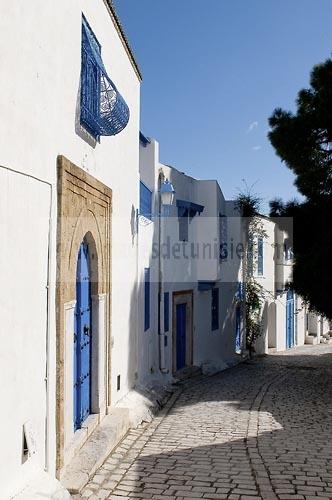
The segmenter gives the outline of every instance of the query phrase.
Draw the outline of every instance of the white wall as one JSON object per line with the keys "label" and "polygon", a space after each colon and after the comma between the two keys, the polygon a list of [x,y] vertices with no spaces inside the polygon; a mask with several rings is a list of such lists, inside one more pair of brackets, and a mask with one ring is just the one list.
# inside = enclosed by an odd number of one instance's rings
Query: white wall
{"label": "white wall", "polygon": [[[49,383],[50,391],[48,428],[49,432],[49,450],[47,459],[50,473],[55,474],[55,286],[56,264],[56,158],[60,153],[113,189],[112,259],[112,334],[113,338],[112,363],[112,400],[113,404],[128,391],[133,382],[137,368],[136,337],[136,241],[132,233],[132,213],[138,202],[138,159],[140,83],[102,0],[61,0],[57,2],[35,0],[33,8],[26,2],[0,3],[0,62],[5,71],[0,72],[0,135],[3,139],[0,154],[0,164],[40,178],[52,184],[54,195],[51,209],[52,219],[50,258],[50,295],[51,299],[49,357],[50,374]],[[11,231],[7,254],[6,271],[10,276],[11,299],[3,287],[0,293],[0,303],[6,305],[2,309],[1,322],[7,329],[15,319],[18,350],[15,354],[15,365],[21,367],[26,364],[26,351],[21,348],[26,336],[25,314],[29,311],[28,320],[38,334],[34,348],[35,376],[39,379],[32,384],[37,387],[44,385],[45,353],[45,304],[38,295],[47,263],[44,243],[47,238],[48,226],[38,222],[33,229],[19,232],[22,224],[27,228],[45,215],[46,205],[42,188],[37,193],[30,184],[21,203],[17,193],[22,193],[20,181],[14,179],[15,189],[2,184],[1,204],[8,197],[4,208],[11,207],[10,215],[2,219],[6,227],[10,219]],[[117,137],[102,137],[100,144],[85,140],[77,132],[81,55],[81,19],[83,12],[102,46],[102,57],[108,72],[130,108],[130,119],[126,128]],[[11,399],[7,404],[16,437],[20,432],[24,419],[34,418],[33,408],[29,411],[17,403],[28,393],[21,381],[22,375],[12,376]],[[18,463],[17,446],[13,446],[2,454],[6,457],[6,469],[21,477],[23,469]],[[24,268],[20,264],[19,248],[27,248],[28,253]],[[13,355],[9,354],[1,370],[6,374]],[[121,390],[116,392],[116,376],[121,374]],[[21,295],[24,291],[25,311],[20,314]],[[7,306],[14,296],[18,297],[18,305]],[[12,349],[7,338],[5,344],[9,353]],[[39,208],[38,214],[33,211],[35,201]],[[43,432],[40,423],[38,432]]]}
{"label": "white wall", "polygon": [[[168,380],[172,372],[172,298],[173,292],[193,290],[193,365],[221,365],[235,358],[235,297],[241,272],[241,262],[235,259],[221,262],[219,257],[220,229],[219,213],[229,216],[229,238],[239,241],[241,234],[241,223],[233,202],[226,202],[217,181],[195,179],[171,167],[158,163],[159,147],[156,141],[152,140],[146,145],[140,144],[140,178],[154,193],[154,213],[158,212],[157,196],[159,171],[162,171],[164,176],[171,181],[175,189],[175,199],[168,217],[156,218],[146,226],[143,219],[138,226],[139,250],[138,266],[140,279],[139,308],[140,312],[138,322],[140,351],[139,360],[140,384],[160,383],[158,324],[157,326],[158,303],[153,293],[157,296],[159,263],[157,258],[152,258],[152,246],[158,244],[159,223],[161,227],[162,257],[161,261],[162,283],[162,301],[165,291],[169,293],[169,314],[170,330],[166,332],[167,344],[164,350],[167,374],[163,374],[163,381]],[[188,242],[179,242],[179,222],[176,200],[188,201],[204,206],[203,212],[190,220]],[[219,328],[213,331],[211,317],[212,291],[198,291],[198,281],[214,283],[219,289]],[[144,284],[143,279],[144,267],[150,267],[151,277],[151,319],[149,331],[144,332]],[[161,307],[161,333],[163,334],[164,323],[162,302]]]}
{"label": "white wall", "polygon": [[[0,458],[0,470],[1,498],[6,498],[16,489],[21,487],[38,466],[43,467],[45,463],[45,429],[47,414],[46,383],[47,315],[47,283],[49,218],[51,198],[50,187],[35,180],[0,168],[0,228],[2,236],[0,259],[1,290],[0,301],[0,312],[1,324],[0,335],[2,348],[0,353],[2,410],[1,415],[1,434],[2,452]],[[28,441],[30,433],[35,445],[31,447],[31,457],[22,466],[23,438],[23,427],[26,423],[28,427]]]}

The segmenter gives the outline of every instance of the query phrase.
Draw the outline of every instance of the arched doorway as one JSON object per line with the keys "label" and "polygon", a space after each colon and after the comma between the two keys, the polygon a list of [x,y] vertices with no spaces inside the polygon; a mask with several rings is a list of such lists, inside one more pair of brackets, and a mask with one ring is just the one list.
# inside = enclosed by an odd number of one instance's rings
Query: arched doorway
{"label": "arched doorway", "polygon": [[82,424],[90,414],[91,410],[91,385],[92,375],[91,371],[92,365],[92,325],[91,310],[92,306],[91,299],[91,271],[89,251],[89,246],[84,240],[80,246],[77,259],[76,278],[76,298],[75,321],[74,344],[74,400],[74,427],[75,431],[81,428]]}

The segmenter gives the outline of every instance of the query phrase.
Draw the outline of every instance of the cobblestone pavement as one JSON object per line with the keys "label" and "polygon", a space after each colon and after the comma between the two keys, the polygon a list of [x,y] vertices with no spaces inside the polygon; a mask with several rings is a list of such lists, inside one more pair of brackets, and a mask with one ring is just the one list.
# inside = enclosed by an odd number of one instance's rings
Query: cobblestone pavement
{"label": "cobblestone pavement", "polygon": [[147,426],[131,431],[109,457],[82,493],[82,498],[97,499],[173,499],[184,500],[200,498],[213,499],[315,500],[332,499],[332,445],[331,436],[332,414],[332,346],[321,345],[296,348],[282,355],[277,354],[252,362],[245,363],[212,377],[205,377],[189,382],[180,394],[176,394],[160,414]]}

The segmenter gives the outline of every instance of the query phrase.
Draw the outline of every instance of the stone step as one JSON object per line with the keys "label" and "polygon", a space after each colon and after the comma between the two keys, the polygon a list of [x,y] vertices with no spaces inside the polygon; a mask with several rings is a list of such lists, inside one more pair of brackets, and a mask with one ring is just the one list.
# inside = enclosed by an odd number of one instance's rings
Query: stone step
{"label": "stone step", "polygon": [[110,413],[104,417],[100,424],[93,432],[90,437],[63,472],[60,479],[62,486],[70,492],[75,494],[80,493],[83,488],[96,471],[103,463],[111,452],[120,442],[130,428],[129,413],[128,409],[118,408],[114,408]]}
{"label": "stone step", "polygon": [[308,333],[305,337],[305,344],[315,345],[319,344],[318,343],[317,335],[309,334]]}

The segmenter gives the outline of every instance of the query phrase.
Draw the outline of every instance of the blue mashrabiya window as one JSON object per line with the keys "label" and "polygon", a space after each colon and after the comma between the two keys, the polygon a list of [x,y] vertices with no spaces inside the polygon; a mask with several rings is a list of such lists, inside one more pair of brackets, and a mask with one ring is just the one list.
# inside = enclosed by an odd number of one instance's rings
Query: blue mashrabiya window
{"label": "blue mashrabiya window", "polygon": [[101,46],[92,30],[83,16],[82,21],[81,75],[80,110],[80,121],[82,126],[98,141],[101,135],[108,136],[116,135],[124,129],[128,123],[130,114],[128,106],[112,81],[109,77],[104,66],[101,55]]}

